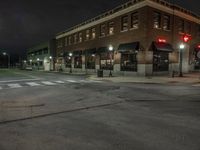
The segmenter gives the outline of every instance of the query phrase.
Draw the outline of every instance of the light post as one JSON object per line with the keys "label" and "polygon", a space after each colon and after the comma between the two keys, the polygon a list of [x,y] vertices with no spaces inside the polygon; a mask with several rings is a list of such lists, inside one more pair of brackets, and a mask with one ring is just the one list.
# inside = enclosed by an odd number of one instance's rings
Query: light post
{"label": "light post", "polygon": [[51,67],[52,60],[52,56],[49,57],[50,63],[50,72],[52,70]]}
{"label": "light post", "polygon": [[32,59],[29,60],[30,64],[30,65],[32,69]]}
{"label": "light post", "polygon": [[69,57],[71,62],[70,67],[70,73],[72,73],[72,58],[73,54],[71,53],[69,53]]}
{"label": "light post", "polygon": [[38,57],[37,59],[38,71],[39,69],[39,63],[40,59]]}
{"label": "light post", "polygon": [[180,56],[180,60],[179,69],[179,77],[183,77],[182,67],[183,59],[183,51],[185,47],[185,45],[184,44],[180,44],[179,49],[180,47],[180,53],[179,51]]}
{"label": "light post", "polygon": [[110,45],[108,49],[109,50],[110,58],[110,70],[109,77],[112,77],[112,54],[114,49],[112,45]]}
{"label": "light post", "polygon": [[8,63],[8,68],[10,68],[10,55],[8,53],[4,52],[3,51],[3,55],[8,57],[8,62],[7,65]]}

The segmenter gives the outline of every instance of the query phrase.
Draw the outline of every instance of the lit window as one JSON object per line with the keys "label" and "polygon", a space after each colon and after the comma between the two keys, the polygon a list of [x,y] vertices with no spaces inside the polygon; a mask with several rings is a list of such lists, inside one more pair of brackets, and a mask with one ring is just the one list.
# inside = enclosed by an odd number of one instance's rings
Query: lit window
{"label": "lit window", "polygon": [[109,35],[113,35],[114,33],[114,22],[111,22],[108,24],[109,28]]}
{"label": "lit window", "polygon": [[123,31],[127,31],[128,29],[128,16],[124,16],[123,18],[122,16],[121,25],[121,30]]}
{"label": "lit window", "polygon": [[82,37],[82,33],[79,33],[79,42],[81,43],[83,39]]}
{"label": "lit window", "polygon": [[68,39],[68,44],[71,45],[72,43],[72,37],[70,35]]}
{"label": "lit window", "polygon": [[163,25],[163,29],[166,30],[170,30],[170,16],[168,15],[164,15]]}
{"label": "lit window", "polygon": [[76,44],[78,40],[77,34],[75,34],[74,37],[74,44]]}
{"label": "lit window", "polygon": [[86,40],[89,40],[90,38],[90,30],[86,30]]}
{"label": "lit window", "polygon": [[100,36],[102,37],[106,35],[106,25],[104,24],[103,23],[100,27]]}
{"label": "lit window", "polygon": [[154,12],[154,20],[153,18],[154,24],[154,28],[158,28],[156,29],[161,28],[161,14],[157,12]]}
{"label": "lit window", "polygon": [[184,33],[184,20],[179,20],[178,25],[178,29],[179,33]]}
{"label": "lit window", "polygon": [[69,45],[68,44],[68,39],[69,38],[65,37],[65,46]]}
{"label": "lit window", "polygon": [[95,39],[96,37],[96,29],[94,28],[92,28],[92,39]]}
{"label": "lit window", "polygon": [[131,28],[134,29],[138,29],[139,27],[139,19],[137,11],[135,14],[134,12],[131,16]]}
{"label": "lit window", "polygon": [[100,68],[104,70],[111,70],[109,69],[113,70],[114,58],[114,53],[113,52],[110,54],[106,52],[102,53],[100,55]]}

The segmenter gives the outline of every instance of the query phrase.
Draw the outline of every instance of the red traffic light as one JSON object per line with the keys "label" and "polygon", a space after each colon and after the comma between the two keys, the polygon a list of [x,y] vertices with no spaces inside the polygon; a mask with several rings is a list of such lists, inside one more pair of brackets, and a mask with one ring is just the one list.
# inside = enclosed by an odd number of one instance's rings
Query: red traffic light
{"label": "red traffic light", "polygon": [[189,35],[185,34],[184,36],[183,34],[182,40],[186,43],[190,41],[191,39],[192,41],[192,37]]}
{"label": "red traffic light", "polygon": [[166,39],[160,38],[158,40],[159,43],[166,43]]}

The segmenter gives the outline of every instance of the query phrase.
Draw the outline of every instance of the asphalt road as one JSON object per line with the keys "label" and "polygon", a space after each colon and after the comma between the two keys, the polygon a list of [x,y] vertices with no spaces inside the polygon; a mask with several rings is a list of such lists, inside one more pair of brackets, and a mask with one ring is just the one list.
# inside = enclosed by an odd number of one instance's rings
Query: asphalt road
{"label": "asphalt road", "polygon": [[58,150],[62,149],[67,150],[200,150],[200,87],[195,87],[189,84],[143,84],[125,83],[99,82],[88,80],[86,76],[78,76],[56,73],[30,72],[14,70],[0,70],[0,150]]}

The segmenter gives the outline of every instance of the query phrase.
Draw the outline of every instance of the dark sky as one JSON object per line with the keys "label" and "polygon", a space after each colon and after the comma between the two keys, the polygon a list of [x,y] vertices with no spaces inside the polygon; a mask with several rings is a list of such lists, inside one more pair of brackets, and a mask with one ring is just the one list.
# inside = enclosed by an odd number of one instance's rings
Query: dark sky
{"label": "dark sky", "polygon": [[[71,26],[79,23],[85,20],[95,16],[120,4],[129,1],[127,0],[0,0],[0,51],[5,50],[9,51],[13,53],[19,53],[24,52],[25,49],[44,41],[48,40],[52,37],[57,33],[66,29]],[[178,4],[199,14],[200,14],[200,0],[173,0]],[[170,0],[168,1],[174,1]]]}

